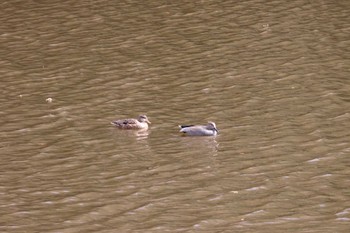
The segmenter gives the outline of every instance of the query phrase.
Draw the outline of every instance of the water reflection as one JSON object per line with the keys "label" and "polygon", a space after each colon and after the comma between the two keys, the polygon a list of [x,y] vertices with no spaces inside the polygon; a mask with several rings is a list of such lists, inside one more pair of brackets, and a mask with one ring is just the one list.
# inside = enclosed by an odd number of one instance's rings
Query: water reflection
{"label": "water reflection", "polygon": [[180,136],[180,140],[183,147],[189,150],[198,151],[208,152],[208,151],[213,153],[213,156],[216,156],[219,149],[219,144],[216,139],[218,137],[194,137],[184,136]]}
{"label": "water reflection", "polygon": [[132,140],[134,139],[138,141],[143,140],[144,140],[148,139],[150,132],[150,131],[146,129],[134,130],[113,129],[112,129],[111,129],[114,136],[117,137],[121,137],[125,139],[123,140]]}

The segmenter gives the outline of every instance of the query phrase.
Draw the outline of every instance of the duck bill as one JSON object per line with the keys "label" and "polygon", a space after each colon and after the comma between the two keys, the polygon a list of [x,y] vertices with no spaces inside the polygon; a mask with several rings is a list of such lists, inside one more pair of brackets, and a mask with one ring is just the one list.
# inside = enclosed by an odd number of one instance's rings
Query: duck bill
{"label": "duck bill", "polygon": [[145,121],[149,124],[151,124],[151,122],[149,120]]}

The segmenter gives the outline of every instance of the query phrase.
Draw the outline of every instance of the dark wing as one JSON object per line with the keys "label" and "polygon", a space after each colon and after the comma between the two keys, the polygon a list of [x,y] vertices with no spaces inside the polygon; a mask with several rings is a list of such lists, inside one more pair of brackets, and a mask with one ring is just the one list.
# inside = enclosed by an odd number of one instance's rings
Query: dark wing
{"label": "dark wing", "polygon": [[179,126],[181,129],[184,128],[191,127],[195,125],[179,125]]}

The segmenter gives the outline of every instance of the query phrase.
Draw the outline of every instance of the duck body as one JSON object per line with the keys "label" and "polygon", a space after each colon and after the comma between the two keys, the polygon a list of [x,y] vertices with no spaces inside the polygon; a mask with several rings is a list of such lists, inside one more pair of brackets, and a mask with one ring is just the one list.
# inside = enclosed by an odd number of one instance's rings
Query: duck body
{"label": "duck body", "polygon": [[148,129],[148,128],[151,123],[148,119],[146,115],[141,115],[136,119],[132,118],[128,119],[124,119],[112,121],[111,124],[115,126],[120,129]]}
{"label": "duck body", "polygon": [[206,125],[180,125],[179,127],[181,128],[180,131],[183,135],[194,136],[214,136],[218,134],[218,131],[214,122],[208,122],[208,124]]}

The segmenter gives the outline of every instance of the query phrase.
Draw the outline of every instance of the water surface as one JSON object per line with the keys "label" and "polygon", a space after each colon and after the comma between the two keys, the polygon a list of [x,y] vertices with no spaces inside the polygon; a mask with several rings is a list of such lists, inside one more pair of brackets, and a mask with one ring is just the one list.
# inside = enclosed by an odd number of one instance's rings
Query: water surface
{"label": "water surface", "polygon": [[[2,97],[0,101],[1,126],[0,137],[0,232],[280,232],[346,232],[350,227],[349,133],[350,103],[349,23],[350,5],[347,1],[262,1],[254,0],[237,3],[210,1],[145,2],[135,1],[97,1],[7,1],[0,5],[0,70]],[[180,137],[177,124],[205,123],[215,121],[221,133],[216,137]],[[153,123],[147,132],[116,130],[108,123],[112,120],[135,116],[145,113]]]}

